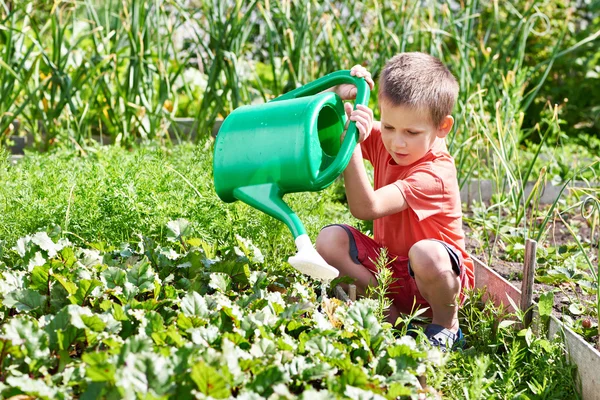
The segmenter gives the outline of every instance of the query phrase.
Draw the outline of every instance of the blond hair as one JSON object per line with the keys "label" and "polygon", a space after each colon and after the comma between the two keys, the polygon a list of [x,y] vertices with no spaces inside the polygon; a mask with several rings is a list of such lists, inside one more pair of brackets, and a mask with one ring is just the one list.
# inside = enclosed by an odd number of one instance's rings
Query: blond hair
{"label": "blond hair", "polygon": [[445,117],[451,113],[457,98],[459,88],[456,79],[444,64],[438,59],[430,55],[418,52],[410,52],[397,54],[387,62],[379,78],[379,100],[389,102],[395,106],[406,106],[417,109],[427,110],[434,125],[439,126]]}

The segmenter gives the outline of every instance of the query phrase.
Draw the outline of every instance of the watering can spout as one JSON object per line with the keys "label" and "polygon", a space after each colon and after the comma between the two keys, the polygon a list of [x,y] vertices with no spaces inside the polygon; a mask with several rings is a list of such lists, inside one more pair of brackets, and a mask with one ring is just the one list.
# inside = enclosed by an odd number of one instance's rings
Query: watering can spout
{"label": "watering can spout", "polygon": [[315,278],[329,281],[335,278],[339,275],[339,271],[328,264],[314,248],[306,231],[303,225],[297,216],[283,200],[281,191],[277,185],[273,183],[262,184],[242,187],[234,189],[233,194],[236,198],[261,211],[285,223],[292,233],[294,237],[298,252],[289,258],[288,262],[299,271]]}
{"label": "watering can spout", "polygon": [[283,200],[281,191],[277,184],[273,183],[266,183],[262,184],[241,187],[234,189],[233,193],[234,197],[255,208],[285,223],[292,233],[295,238],[306,233],[304,226],[297,216]]}

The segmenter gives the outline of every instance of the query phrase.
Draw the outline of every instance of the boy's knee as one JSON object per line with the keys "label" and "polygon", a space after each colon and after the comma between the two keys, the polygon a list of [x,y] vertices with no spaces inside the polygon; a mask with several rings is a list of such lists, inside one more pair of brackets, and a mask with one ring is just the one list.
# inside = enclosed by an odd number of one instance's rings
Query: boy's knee
{"label": "boy's knee", "polygon": [[446,270],[452,271],[452,265],[447,251],[443,244],[432,240],[421,240],[413,245],[409,250],[409,258],[411,267],[414,273],[418,275],[422,272],[426,271],[430,273],[435,271],[442,272]]}
{"label": "boy's knee", "polygon": [[323,256],[336,252],[340,252],[340,250],[347,249],[349,245],[348,233],[340,226],[331,225],[324,228],[319,232],[315,243],[317,251]]}

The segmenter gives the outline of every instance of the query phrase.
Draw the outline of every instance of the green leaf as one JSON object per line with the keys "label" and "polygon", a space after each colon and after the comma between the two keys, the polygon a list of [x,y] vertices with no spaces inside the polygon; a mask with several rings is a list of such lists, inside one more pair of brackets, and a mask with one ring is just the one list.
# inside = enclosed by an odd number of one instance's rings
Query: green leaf
{"label": "green leaf", "polygon": [[264,397],[269,397],[273,392],[273,388],[276,384],[284,382],[284,373],[277,365],[272,365],[256,375],[255,379],[249,384],[250,388]]}
{"label": "green leaf", "polygon": [[33,290],[27,289],[23,289],[21,290],[13,291],[5,296],[3,303],[6,307],[11,308],[15,308],[19,312],[28,312],[36,309],[42,307],[45,301],[46,297],[41,295],[37,292]]}
{"label": "green leaf", "polygon": [[235,260],[226,260],[224,261],[220,261],[210,266],[210,272],[221,272],[229,276],[236,283],[245,285],[249,283],[250,270],[248,265]]}
{"label": "green leaf", "polygon": [[72,304],[84,305],[87,298],[91,296],[94,289],[103,286],[101,282],[97,280],[91,280],[83,279],[79,281],[79,285],[76,292],[68,297]]}
{"label": "green leaf", "polygon": [[[81,307],[74,305],[69,305],[62,308],[43,329],[48,333],[50,340],[50,346],[51,350],[64,349],[64,337],[71,337],[76,338],[83,337],[84,332],[82,325],[81,329],[75,326],[72,322],[72,318],[77,318],[81,311]],[[58,334],[59,329],[62,333],[59,339]]]}
{"label": "green leaf", "polygon": [[547,317],[551,316],[554,303],[554,292],[549,291],[540,295],[538,303],[538,310],[541,317]]}
{"label": "green leaf", "polygon": [[42,266],[38,266],[34,267],[31,273],[31,282],[29,288],[49,295],[48,288],[49,290],[48,280],[49,282],[49,271],[50,267],[47,263]]}
{"label": "green leaf", "polygon": [[177,327],[182,331],[186,331],[189,329],[194,328],[194,325],[190,317],[187,316],[183,313],[179,313],[177,317]]}
{"label": "green leaf", "polygon": [[54,278],[61,284],[70,295],[72,295],[76,293],[78,288],[75,284],[69,281],[64,277],[60,275],[56,274],[53,274]]}
{"label": "green leaf", "polygon": [[574,315],[581,315],[585,313],[586,309],[584,305],[580,303],[576,302],[578,303],[572,303],[569,307],[569,312]]}
{"label": "green leaf", "polygon": [[158,299],[160,295],[162,287],[162,286],[158,280],[155,280],[154,283],[154,290],[153,295],[154,299]]}
{"label": "green leaf", "polygon": [[109,267],[100,274],[106,280],[106,285],[109,289],[113,289],[116,287],[123,287],[127,279],[127,275],[125,271],[119,268],[113,267]]}
{"label": "green leaf", "polygon": [[193,247],[201,247],[203,243],[202,239],[198,238],[188,238],[187,240],[186,238],[186,243]]}
{"label": "green leaf", "polygon": [[127,277],[130,283],[131,283],[138,288],[140,292],[150,291],[154,289],[155,274],[150,264],[147,259],[144,259],[138,263],[127,272]]}
{"label": "green leaf", "polygon": [[188,220],[182,219],[176,219],[178,220],[168,222],[167,225],[168,232],[167,233],[167,239],[172,242],[179,241],[180,238],[189,234],[190,230],[189,226],[190,224]]}
{"label": "green leaf", "polygon": [[513,320],[504,320],[500,322],[498,326],[498,329],[505,329],[517,323],[517,321]]}
{"label": "green leaf", "polygon": [[202,361],[201,361],[192,366],[190,375],[191,379],[195,382],[200,392],[205,395],[215,398],[227,398],[231,396],[231,392],[227,385],[226,380],[219,374],[217,370],[208,365]]}
{"label": "green leaf", "polygon": [[534,336],[533,332],[531,328],[528,328],[525,333],[525,339],[528,346],[529,347],[531,348],[531,346],[534,340]]}
{"label": "green leaf", "polygon": [[70,346],[77,341],[79,335],[77,330],[70,327],[65,330],[60,329],[56,330],[56,334],[58,346],[59,349],[64,351],[69,350]]}
{"label": "green leaf", "polygon": [[585,291],[587,293],[586,294],[594,295],[597,289],[597,284],[596,282],[592,282],[585,280],[579,280],[578,283],[579,287]]}
{"label": "green leaf", "polygon": [[129,336],[125,341],[125,342],[121,348],[119,363],[121,364],[125,363],[125,361],[130,354],[140,354],[144,352],[152,352],[153,344],[149,338],[140,336]]}
{"label": "green leaf", "polygon": [[552,353],[553,351],[553,347],[551,343],[547,340],[545,339],[539,339],[537,342],[537,344],[541,347],[548,353]]}
{"label": "green leaf", "polygon": [[210,278],[209,287],[214,289],[223,293],[227,293],[229,291],[231,284],[231,278],[223,273],[211,273]]}
{"label": "green leaf", "polygon": [[335,368],[329,364],[325,362],[320,362],[302,371],[301,378],[305,381],[320,380],[324,378],[329,374],[335,372]]}
{"label": "green leaf", "polygon": [[154,332],[160,332],[165,329],[163,317],[155,311],[150,311],[145,314],[145,318],[147,322],[145,329],[146,334],[150,335]]}
{"label": "green leaf", "polygon": [[[12,319],[4,325],[0,337],[5,340],[9,340],[15,346],[19,347],[23,354],[34,360],[46,360],[50,353],[48,345],[49,341],[46,331],[39,329],[36,322],[17,317]],[[30,360],[28,365],[35,367]]]}
{"label": "green leaf", "polygon": [[22,375],[20,376],[10,376],[5,380],[9,387],[16,388],[24,394],[30,395],[47,399],[54,399],[58,398],[58,389],[49,386],[41,379],[33,379],[26,375]]}
{"label": "green leaf", "polygon": [[363,369],[358,366],[353,365],[348,369],[343,372],[341,377],[341,381],[346,387],[347,385],[361,388],[368,388],[369,382],[368,378]]}
{"label": "green leaf", "polygon": [[187,316],[195,316],[207,319],[209,316],[209,312],[208,307],[206,301],[203,296],[196,292],[189,292],[181,301],[180,306],[183,313]]}
{"label": "green leaf", "polygon": [[39,232],[31,237],[31,242],[39,246],[42,250],[46,251],[50,258],[54,258],[59,250],[60,251],[63,247],[62,245],[56,244],[51,239],[46,232]]}
{"label": "green leaf", "polygon": [[97,352],[93,353],[84,353],[81,358],[86,365],[85,370],[86,376],[95,382],[114,382],[114,376],[116,368],[116,365],[108,360],[108,354],[104,352]]}
{"label": "green leaf", "polygon": [[[129,353],[126,359],[124,366],[117,372],[119,376],[118,385],[123,389],[129,391],[133,390],[139,394],[144,394],[147,396],[138,396],[142,398],[163,398],[172,389],[175,384],[171,376],[173,369],[169,363],[167,358],[159,354],[154,353],[150,351],[139,351]],[[155,395],[152,395],[154,391]]]}
{"label": "green leaf", "polygon": [[[79,261],[77,257],[74,252],[73,248],[69,247],[65,247],[60,251],[61,259],[59,262],[69,269],[70,269],[75,262]],[[86,267],[90,267],[88,257],[84,256],[81,260],[81,263]]]}
{"label": "green leaf", "polygon": [[106,327],[106,325],[102,319],[97,315],[87,316],[89,315],[81,315],[81,319],[87,328],[88,328],[94,332],[103,332]]}
{"label": "green leaf", "polygon": [[127,316],[122,307],[122,306],[116,303],[112,303],[112,313],[114,318],[118,321],[125,321],[129,320],[128,316]]}
{"label": "green leaf", "polygon": [[412,388],[402,383],[395,382],[390,385],[386,395],[387,399],[393,399],[400,398],[409,397],[414,394],[415,390],[414,387]]}
{"label": "green leaf", "polygon": [[348,313],[348,317],[355,322],[357,326],[368,331],[371,336],[375,336],[380,332],[382,328],[372,310],[366,303],[356,302],[349,308]]}
{"label": "green leaf", "polygon": [[343,357],[343,353],[339,350],[335,348],[336,347],[323,336],[317,336],[312,338],[306,343],[305,347],[306,349],[315,353],[320,353],[324,356],[330,358],[339,358]]}

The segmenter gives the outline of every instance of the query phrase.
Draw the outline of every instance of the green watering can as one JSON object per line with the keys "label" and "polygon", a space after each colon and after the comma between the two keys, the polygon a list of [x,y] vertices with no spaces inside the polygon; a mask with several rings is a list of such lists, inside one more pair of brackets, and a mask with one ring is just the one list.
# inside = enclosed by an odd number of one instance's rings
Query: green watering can
{"label": "green watering can", "polygon": [[215,142],[213,164],[214,182],[216,193],[225,203],[240,200],[285,223],[294,237],[298,252],[288,260],[297,270],[319,279],[329,280],[338,276],[338,271],[326,263],[314,248],[301,221],[283,200],[283,195],[291,192],[318,191],[330,185],[347,166],[357,142],[355,122],[350,123],[343,141],[340,140],[347,121],[342,99],[333,92],[320,92],[337,85],[347,83],[357,86],[356,104],[368,104],[370,89],[365,79],[352,76],[347,69],[332,73],[304,86],[300,87],[264,104],[238,107],[224,120]]}

